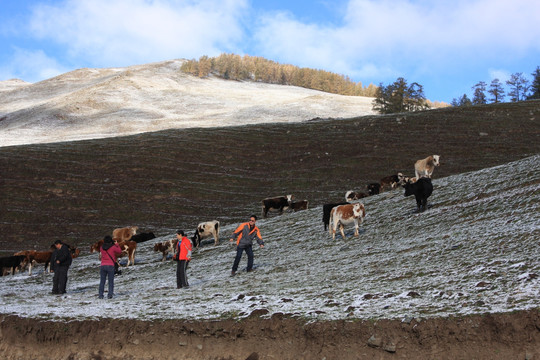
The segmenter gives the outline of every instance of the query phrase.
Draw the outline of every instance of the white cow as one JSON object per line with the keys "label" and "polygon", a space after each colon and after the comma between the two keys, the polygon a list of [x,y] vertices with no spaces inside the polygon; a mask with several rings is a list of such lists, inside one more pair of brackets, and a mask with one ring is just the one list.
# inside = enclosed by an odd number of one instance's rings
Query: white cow
{"label": "white cow", "polygon": [[416,161],[415,166],[415,173],[417,180],[421,177],[429,177],[430,179],[435,167],[440,165],[440,155],[431,155],[423,159]]}
{"label": "white cow", "polygon": [[199,247],[201,240],[212,236],[214,239],[214,244],[217,245],[219,244],[219,236],[220,222],[215,220],[199,223],[195,231],[195,233],[192,239],[193,245],[197,248]]}
{"label": "white cow", "polygon": [[336,232],[338,225],[343,239],[345,239],[344,228],[345,225],[354,224],[355,229],[354,236],[357,237],[359,236],[359,223],[362,223],[365,216],[365,208],[363,203],[357,203],[353,204],[349,204],[337,206],[333,208],[330,213],[329,230],[330,236],[331,234],[334,241]]}

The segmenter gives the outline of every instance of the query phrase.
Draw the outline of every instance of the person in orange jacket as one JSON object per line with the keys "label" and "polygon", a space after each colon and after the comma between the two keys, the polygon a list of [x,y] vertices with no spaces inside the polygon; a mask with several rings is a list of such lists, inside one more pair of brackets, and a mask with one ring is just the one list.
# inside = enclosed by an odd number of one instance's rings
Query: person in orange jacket
{"label": "person in orange jacket", "polygon": [[174,259],[178,261],[176,274],[177,280],[177,288],[188,288],[189,286],[187,278],[187,269],[192,253],[192,245],[191,241],[185,235],[183,230],[177,230],[177,236],[178,242],[176,248]]}
{"label": "person in orange jacket", "polygon": [[257,218],[254,214],[250,216],[250,221],[239,225],[232,235],[230,241],[233,242],[235,237],[237,240],[237,253],[233,265],[231,275],[233,277],[236,273],[242,256],[242,252],[245,251],[248,257],[247,271],[249,272],[253,270],[253,266],[254,256],[252,247],[254,238],[262,249],[265,246],[261,236],[259,228],[255,225]]}

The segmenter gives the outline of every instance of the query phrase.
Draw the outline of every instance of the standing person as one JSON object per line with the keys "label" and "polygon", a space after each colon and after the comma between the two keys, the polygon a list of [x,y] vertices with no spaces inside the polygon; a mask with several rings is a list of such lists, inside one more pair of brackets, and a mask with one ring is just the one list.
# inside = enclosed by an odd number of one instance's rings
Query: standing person
{"label": "standing person", "polygon": [[122,252],[120,246],[108,235],[103,238],[104,242],[100,250],[101,259],[100,272],[99,297],[100,299],[104,299],[104,291],[105,283],[108,277],[108,298],[111,299],[114,295],[114,287],[115,265],[117,262],[117,258]]}
{"label": "standing person", "polygon": [[183,230],[177,230],[177,236],[178,242],[176,248],[174,259],[178,260],[177,267],[176,275],[177,281],[177,289],[184,288],[188,288],[189,286],[187,278],[187,269],[192,253],[192,245],[191,241],[185,235]]}
{"label": "standing person", "polygon": [[71,254],[67,245],[62,243],[60,240],[56,240],[54,244],[55,249],[51,256],[51,265],[53,268],[54,273],[53,280],[53,285],[52,294],[56,294],[60,295],[66,293],[66,288],[68,277],[68,270],[72,262]]}
{"label": "standing person", "polygon": [[236,273],[242,256],[242,252],[245,251],[248,257],[247,271],[249,272],[253,270],[253,266],[254,256],[252,247],[253,245],[253,241],[255,238],[261,249],[264,245],[259,229],[255,224],[257,219],[256,215],[251,215],[249,222],[243,223],[236,228],[231,237],[230,242],[233,242],[235,237],[237,237],[237,253],[233,265],[231,275],[233,277]]}

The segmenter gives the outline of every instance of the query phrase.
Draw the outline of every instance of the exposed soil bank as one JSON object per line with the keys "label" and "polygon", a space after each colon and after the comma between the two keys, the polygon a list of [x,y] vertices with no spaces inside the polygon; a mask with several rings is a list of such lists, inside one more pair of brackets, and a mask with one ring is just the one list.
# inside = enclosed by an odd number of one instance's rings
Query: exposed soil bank
{"label": "exposed soil bank", "polygon": [[503,314],[487,314],[459,318],[362,321],[339,321],[307,323],[282,315],[275,315],[270,319],[262,319],[255,315],[240,321],[229,320],[200,322],[167,321],[159,322],[108,319],[97,321],[80,321],[64,322],[44,321],[14,316],[0,316],[0,353],[3,359],[161,359],[168,358],[187,359],[394,359],[540,359],[540,311],[537,309]]}

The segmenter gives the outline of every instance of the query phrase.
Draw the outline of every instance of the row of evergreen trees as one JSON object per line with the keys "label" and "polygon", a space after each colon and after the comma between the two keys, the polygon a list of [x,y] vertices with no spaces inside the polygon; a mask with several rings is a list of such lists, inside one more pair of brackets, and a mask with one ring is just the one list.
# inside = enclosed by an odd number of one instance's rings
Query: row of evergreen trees
{"label": "row of evergreen trees", "polygon": [[245,80],[276,84],[297,86],[342,95],[374,97],[378,88],[373,83],[364,88],[361,82],[353,82],[349,77],[322,70],[309,69],[286,64],[282,64],[259,57],[245,55],[243,56],[232,54],[222,54],[217,57],[202,56],[197,60],[193,59],[184,62],[182,66],[181,71],[203,78],[212,75],[231,80]]}
{"label": "row of evergreen trees", "polygon": [[[488,89],[485,81],[480,81],[472,87],[473,93],[472,100],[465,94],[461,97],[457,99],[452,99],[451,106],[463,106],[478,105],[490,103],[501,103],[505,98],[507,94],[511,102],[516,102],[535,99],[540,99],[540,65],[536,69],[532,74],[533,79],[532,83],[520,73],[515,73],[511,75],[510,79],[505,82],[508,87],[508,92],[506,93],[503,85],[499,79],[493,79]],[[486,94],[486,90],[489,97]]]}

